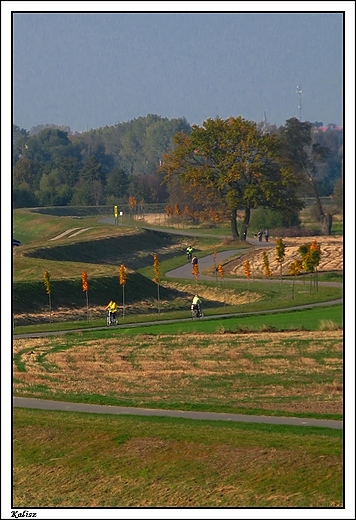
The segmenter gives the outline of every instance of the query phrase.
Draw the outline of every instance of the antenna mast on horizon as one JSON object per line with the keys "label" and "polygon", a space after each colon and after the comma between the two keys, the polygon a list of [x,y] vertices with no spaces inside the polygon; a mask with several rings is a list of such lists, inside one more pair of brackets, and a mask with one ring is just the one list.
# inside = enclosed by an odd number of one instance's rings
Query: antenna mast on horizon
{"label": "antenna mast on horizon", "polygon": [[265,134],[267,131],[267,124],[266,113],[264,110],[264,116],[262,124],[262,128],[261,129],[263,134]]}
{"label": "antenna mast on horizon", "polygon": [[296,94],[297,93],[299,97],[298,112],[298,116],[300,122],[302,118],[302,111],[301,98],[302,90],[301,86],[297,86]]}

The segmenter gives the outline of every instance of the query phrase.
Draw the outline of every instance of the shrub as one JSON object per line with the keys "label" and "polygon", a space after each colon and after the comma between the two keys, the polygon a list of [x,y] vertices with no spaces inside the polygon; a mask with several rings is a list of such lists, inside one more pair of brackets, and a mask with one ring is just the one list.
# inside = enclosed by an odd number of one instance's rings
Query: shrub
{"label": "shrub", "polygon": [[279,330],[274,326],[270,325],[262,324],[259,329],[261,333],[262,332],[276,332]]}
{"label": "shrub", "polygon": [[325,331],[330,331],[341,330],[341,327],[336,323],[331,320],[321,320],[320,323],[320,330]]}
{"label": "shrub", "polygon": [[252,211],[251,215],[250,228],[253,229],[264,229],[266,228],[270,230],[272,229],[285,227],[288,228],[295,226],[299,226],[300,222],[299,215],[295,212],[291,212],[287,214],[277,211],[260,207]]}
{"label": "shrub", "polygon": [[301,237],[306,236],[304,237],[313,236],[318,236],[321,234],[320,230],[301,227],[292,227],[290,228],[283,227],[279,228],[273,229],[273,235],[276,236],[283,238],[294,237]]}

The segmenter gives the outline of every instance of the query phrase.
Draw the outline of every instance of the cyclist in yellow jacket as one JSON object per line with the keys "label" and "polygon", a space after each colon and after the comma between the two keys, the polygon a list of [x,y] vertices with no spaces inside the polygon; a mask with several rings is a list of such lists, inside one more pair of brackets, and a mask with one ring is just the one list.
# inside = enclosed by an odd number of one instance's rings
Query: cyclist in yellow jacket
{"label": "cyclist in yellow jacket", "polygon": [[111,316],[113,320],[116,319],[117,309],[117,305],[115,301],[114,300],[110,300],[110,301],[106,307],[105,306],[105,310],[109,310],[109,316]]}
{"label": "cyclist in yellow jacket", "polygon": [[189,245],[186,250],[187,256],[187,260],[190,261],[191,261],[192,257],[192,254],[193,250],[192,246]]}
{"label": "cyclist in yellow jacket", "polygon": [[196,294],[193,298],[192,303],[192,308],[195,308],[198,312],[200,316],[201,314],[201,305],[202,301],[200,297],[197,295]]}

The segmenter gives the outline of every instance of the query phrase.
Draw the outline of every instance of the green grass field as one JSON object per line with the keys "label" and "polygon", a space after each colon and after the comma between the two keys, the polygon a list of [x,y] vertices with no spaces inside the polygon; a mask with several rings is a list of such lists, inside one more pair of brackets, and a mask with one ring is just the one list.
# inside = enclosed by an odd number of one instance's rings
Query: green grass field
{"label": "green grass field", "polygon": [[[226,313],[229,309],[223,308],[219,311],[222,315],[217,314],[217,309],[211,310],[214,314],[209,315],[209,310],[205,310],[205,319],[192,322],[189,311],[182,311],[158,313],[157,308],[154,314],[144,314],[120,316],[118,327],[113,333],[112,329],[107,329],[103,318],[92,319],[88,321],[82,320],[78,321],[72,320],[64,322],[58,322],[14,327],[15,335],[62,331],[69,331],[76,329],[84,331],[96,327],[105,329],[102,334],[124,333],[133,335],[142,332],[154,334],[163,332],[168,333],[176,333],[178,327],[181,332],[190,332],[198,327],[201,332],[215,332],[219,330],[243,330],[256,331],[268,328],[278,331],[295,330],[319,330],[332,322],[336,327],[343,328],[343,305],[333,305],[301,310],[278,312],[259,311],[261,313],[254,316],[250,310],[231,317]],[[152,321],[159,321],[157,325],[152,324]],[[175,320],[180,320],[178,326]],[[175,323],[170,323],[173,319]],[[136,324],[140,328],[135,328]]]}
{"label": "green grass field", "polygon": [[[27,210],[14,210],[14,236],[25,244],[14,251],[13,274],[14,333],[69,331],[43,338],[13,338],[13,395],[86,403],[267,415],[343,419],[343,305],[334,305],[304,310],[277,312],[292,306],[335,300],[342,297],[341,287],[310,287],[309,281],[296,285],[293,299],[291,284],[199,281],[199,293],[203,294],[205,319],[192,321],[188,307],[197,284],[194,280],[167,279],[163,273],[183,264],[188,240],[201,255],[236,247],[235,243],[208,236],[193,238],[136,228],[112,226],[98,223],[101,213],[77,212],[73,215],[34,213]],[[326,508],[342,508],[344,504],[343,462],[344,448],[343,431],[323,428],[187,420],[162,417],[115,416],[13,408],[13,508],[110,507]],[[85,330],[104,326],[105,314],[102,309],[114,287],[120,304],[122,293],[117,271],[122,262],[129,267],[125,295],[125,313],[116,329]],[[85,314],[85,296],[81,287],[81,273],[85,268],[89,275],[90,315]],[[161,271],[160,301],[158,305],[152,255],[159,254]],[[43,277],[44,270],[51,272],[53,315],[49,312]],[[58,241],[50,241],[54,236],[76,227],[88,228],[87,234],[70,238],[70,233]],[[324,273],[325,281],[340,281],[340,273]],[[81,329],[80,333],[68,332],[75,327]]]}
{"label": "green grass field", "polygon": [[118,508],[177,507],[190,508],[209,507],[229,508],[252,507],[284,508],[295,507],[337,508],[343,506],[342,457],[342,431],[318,428],[291,427],[242,423],[226,423],[155,417],[116,416],[14,409],[14,485],[13,508],[62,507]]}

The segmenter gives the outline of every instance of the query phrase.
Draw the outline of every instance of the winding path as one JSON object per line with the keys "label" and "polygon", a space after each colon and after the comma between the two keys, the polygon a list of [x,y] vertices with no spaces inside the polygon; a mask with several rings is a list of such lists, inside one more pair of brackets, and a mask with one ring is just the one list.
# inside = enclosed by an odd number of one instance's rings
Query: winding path
{"label": "winding path", "polygon": [[[192,267],[190,263],[188,263],[180,267],[165,273],[166,277],[183,278],[187,279],[192,277]],[[218,264],[244,251],[244,249],[237,250],[232,250],[219,252],[216,254],[215,263]],[[199,266],[201,271],[203,271],[214,265],[214,256],[212,254],[199,259]],[[343,283],[337,282],[318,282],[318,285],[336,287],[343,287]],[[281,283],[280,279],[256,279],[256,281],[263,283]],[[212,280],[210,281],[217,280],[215,276],[206,275],[199,273],[199,279]],[[246,281],[246,278],[232,277],[225,276],[223,280],[234,281]],[[297,280],[293,283],[300,284],[304,284],[303,280]],[[289,281],[284,280],[284,283],[291,283],[293,280]],[[266,244],[271,247],[270,243]]]}

